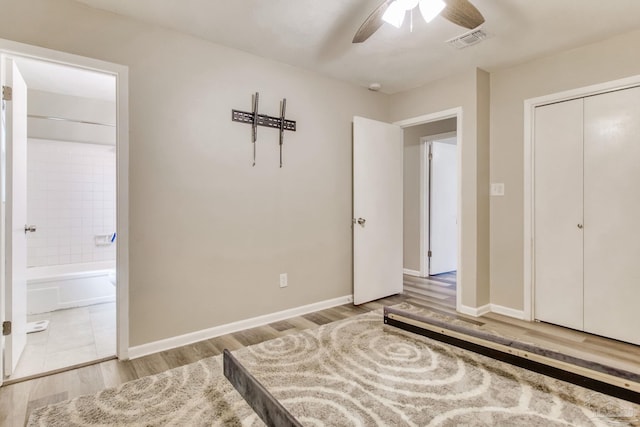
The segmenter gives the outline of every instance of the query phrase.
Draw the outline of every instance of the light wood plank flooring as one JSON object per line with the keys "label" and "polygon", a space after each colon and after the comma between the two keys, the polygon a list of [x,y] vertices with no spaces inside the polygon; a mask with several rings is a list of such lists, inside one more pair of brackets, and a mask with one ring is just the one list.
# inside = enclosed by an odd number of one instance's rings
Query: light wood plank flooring
{"label": "light wood plank flooring", "polygon": [[555,346],[564,348],[568,353],[640,373],[640,347],[548,324],[525,322],[495,314],[490,314],[477,318],[455,313],[455,272],[425,279],[408,276],[404,277],[405,293],[358,306],[345,305],[293,318],[237,333],[227,335],[130,361],[120,362],[113,360],[40,378],[22,382],[0,388],[0,426],[23,426],[30,412],[37,407],[91,393],[148,375],[154,374],[208,357],[220,354],[225,347],[233,350],[274,338],[350,317],[389,305],[405,302],[417,304],[474,322],[480,326],[502,330],[511,336],[520,336],[529,342],[540,343],[551,343]]}

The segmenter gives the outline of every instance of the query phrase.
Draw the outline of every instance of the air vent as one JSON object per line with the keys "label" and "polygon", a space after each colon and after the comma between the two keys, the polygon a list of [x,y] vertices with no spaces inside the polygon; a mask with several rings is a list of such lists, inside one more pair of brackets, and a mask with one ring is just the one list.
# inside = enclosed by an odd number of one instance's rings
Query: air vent
{"label": "air vent", "polygon": [[481,29],[475,29],[456,37],[445,42],[448,44],[459,49],[462,49],[479,43],[486,38],[487,38],[487,34]]}

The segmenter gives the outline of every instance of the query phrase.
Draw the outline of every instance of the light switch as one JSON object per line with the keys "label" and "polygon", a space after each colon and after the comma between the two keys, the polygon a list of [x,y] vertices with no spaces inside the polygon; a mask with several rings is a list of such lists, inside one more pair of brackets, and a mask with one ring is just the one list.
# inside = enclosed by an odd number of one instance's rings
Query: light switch
{"label": "light switch", "polygon": [[504,188],[504,183],[491,183],[490,195],[493,196],[504,196],[505,186]]}

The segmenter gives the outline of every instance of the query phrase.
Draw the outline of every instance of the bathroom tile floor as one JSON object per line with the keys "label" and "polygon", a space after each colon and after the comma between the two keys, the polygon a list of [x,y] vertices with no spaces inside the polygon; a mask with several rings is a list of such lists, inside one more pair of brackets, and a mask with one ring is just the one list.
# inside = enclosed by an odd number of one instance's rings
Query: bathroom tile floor
{"label": "bathroom tile floor", "polygon": [[89,306],[63,310],[28,316],[27,322],[50,320],[48,330],[27,334],[27,344],[23,354],[13,375],[7,379],[12,380],[71,366],[115,355],[116,351],[116,308],[115,303],[106,303]]}

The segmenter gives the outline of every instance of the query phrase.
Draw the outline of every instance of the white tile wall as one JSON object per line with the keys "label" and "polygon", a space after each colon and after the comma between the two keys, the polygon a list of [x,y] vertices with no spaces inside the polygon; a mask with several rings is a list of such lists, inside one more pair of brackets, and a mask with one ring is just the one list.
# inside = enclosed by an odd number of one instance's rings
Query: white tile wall
{"label": "white tile wall", "polygon": [[116,180],[115,151],[114,146],[35,139],[28,139],[27,213],[28,224],[37,226],[37,231],[28,235],[28,267],[115,260],[115,244],[104,246],[96,245],[95,236],[115,233]]}

